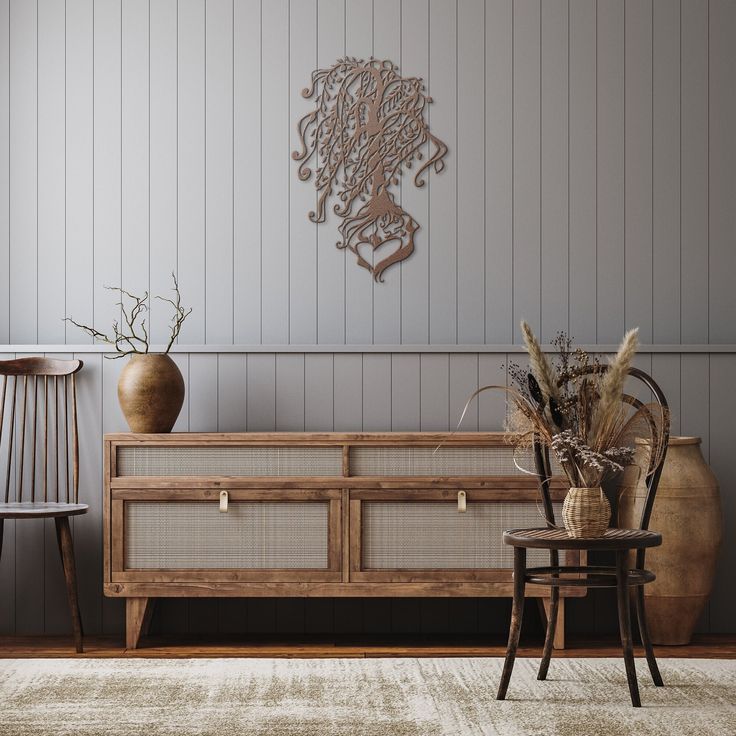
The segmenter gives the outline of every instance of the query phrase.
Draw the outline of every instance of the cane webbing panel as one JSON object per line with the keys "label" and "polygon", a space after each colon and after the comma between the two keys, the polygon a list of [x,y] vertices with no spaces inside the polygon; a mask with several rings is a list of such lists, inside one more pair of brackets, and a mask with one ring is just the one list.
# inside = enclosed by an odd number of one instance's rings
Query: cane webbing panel
{"label": "cane webbing panel", "polygon": [[117,450],[117,476],[186,476],[213,475],[236,476],[342,476],[342,447],[283,447],[225,446],[173,447],[150,446],[120,446]]}
{"label": "cane webbing panel", "polygon": [[[364,569],[513,568],[513,548],[502,541],[503,530],[523,525],[544,524],[543,518],[534,503],[516,503],[484,502],[468,503],[466,513],[459,513],[455,503],[427,502],[362,502],[362,565]],[[543,550],[530,550],[528,554],[529,565],[548,564],[550,554]],[[555,504],[555,514],[560,512],[561,504]]]}
{"label": "cane webbing panel", "polygon": [[227,513],[220,513],[218,503],[184,502],[130,502],[125,503],[125,569],[181,569],[204,568],[261,569],[279,568],[292,569],[328,569],[328,528],[329,502],[282,502],[231,502]]}
{"label": "cane webbing panel", "polygon": [[[506,476],[522,474],[516,464],[525,470],[534,471],[534,463],[531,450],[516,450],[508,445],[492,447],[479,446],[471,447],[442,446],[436,452],[434,447],[418,447],[384,446],[379,447],[361,446],[352,447],[350,453],[351,476]],[[554,472],[559,472],[555,463]]]}

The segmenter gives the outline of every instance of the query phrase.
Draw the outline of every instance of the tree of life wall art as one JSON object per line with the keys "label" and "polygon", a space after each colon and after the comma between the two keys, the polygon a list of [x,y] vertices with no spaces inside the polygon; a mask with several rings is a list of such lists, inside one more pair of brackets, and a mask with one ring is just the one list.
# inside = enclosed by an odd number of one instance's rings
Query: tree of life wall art
{"label": "tree of life wall art", "polygon": [[358,264],[369,271],[377,282],[382,282],[387,268],[408,258],[414,250],[416,233],[420,226],[397,202],[392,188],[397,187],[404,170],[415,168],[414,183],[418,188],[425,185],[425,173],[433,169],[438,174],[443,172],[447,146],[430,132],[424,117],[432,98],[427,95],[422,78],[402,77],[395,63],[370,58],[366,61],[348,57],[337,61],[333,66],[313,71],[310,86],[301,91],[303,98],[315,98],[315,108],[300,119],[297,126],[301,149],[292,153],[292,158],[299,163],[298,174],[300,181],[308,181],[314,173],[317,196],[316,210],[308,213],[311,222],[324,223],[330,198],[337,197],[332,211],[340,218],[338,249],[346,249],[355,254]]}

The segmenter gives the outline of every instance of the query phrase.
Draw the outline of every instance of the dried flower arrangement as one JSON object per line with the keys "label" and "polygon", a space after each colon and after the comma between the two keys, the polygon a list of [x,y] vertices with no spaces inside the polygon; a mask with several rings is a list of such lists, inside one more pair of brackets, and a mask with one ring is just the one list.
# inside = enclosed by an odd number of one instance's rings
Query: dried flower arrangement
{"label": "dried flower arrangement", "polygon": [[[114,347],[117,353],[106,357],[114,359],[133,354],[149,354],[150,342],[145,316],[149,309],[150,296],[147,291],[141,296],[135,295],[120,287],[104,286],[109,290],[119,292],[121,300],[115,304],[120,308],[124,327],[117,319],[112,322],[112,337],[94,328],[80,323],[68,316],[64,319],[84,331],[95,339]],[[172,272],[174,299],[161,296],[153,297],[171,305],[174,310],[171,322],[170,340],[162,353],[168,354],[179,334],[185,320],[193,310],[182,307],[177,276]],[[126,306],[126,299],[130,301],[130,306]]]}
{"label": "dried flower arrangement", "polygon": [[522,330],[529,357],[529,371],[517,365],[508,366],[512,386],[505,388],[510,400],[509,426],[511,440],[518,446],[528,446],[535,440],[549,448],[557,458],[572,488],[597,488],[608,478],[634,463],[636,440],[644,440],[649,446],[649,467],[655,467],[665,449],[664,437],[660,429],[664,423],[663,409],[658,405],[641,402],[625,393],[625,382],[638,346],[638,329],[627,332],[616,354],[606,366],[580,348],[572,349],[572,339],[560,332],[553,343],[557,351],[556,357],[550,360],[527,323],[523,321]]}

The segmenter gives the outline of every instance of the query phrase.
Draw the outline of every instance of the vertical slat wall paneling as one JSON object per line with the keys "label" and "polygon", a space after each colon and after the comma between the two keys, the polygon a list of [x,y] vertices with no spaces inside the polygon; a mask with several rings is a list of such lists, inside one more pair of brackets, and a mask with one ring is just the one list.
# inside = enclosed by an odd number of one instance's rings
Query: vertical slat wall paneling
{"label": "vertical slat wall paneling", "polygon": [[276,386],[275,379],[275,354],[258,353],[248,355],[247,368],[247,431],[275,431],[276,404],[275,391]]}
{"label": "vertical slat wall paneling", "polygon": [[[4,634],[13,634],[16,630],[16,576],[16,520],[4,520],[3,545],[0,554],[0,631]],[[0,443],[0,474],[2,494],[2,500],[4,501],[5,484],[8,453],[9,432],[4,431]],[[15,475],[11,473],[10,499],[15,497]],[[0,354],[0,360],[11,360],[15,358],[14,354]],[[6,15],[7,21],[7,7],[5,7]]]}
{"label": "vertical slat wall paneling", "polygon": [[512,310],[513,268],[513,5],[511,0],[487,0],[485,6],[485,195],[485,340],[489,343],[511,344],[514,335]]}
{"label": "vertical slat wall paneling", "polygon": [[276,414],[275,425],[277,431],[304,431],[305,421],[305,356],[301,354],[281,354],[276,356]]}
{"label": "vertical slat wall paneling", "polygon": [[177,432],[188,431],[189,423],[189,362],[190,356],[187,354],[171,353],[171,358],[177,365],[183,376],[185,387],[185,396],[182,408],[172,431]]}
{"label": "vertical slat wall paneling", "polygon": [[680,286],[681,330],[680,340],[685,343],[704,343],[708,341],[709,240],[708,201],[709,192],[708,169],[709,131],[708,127],[709,111],[709,52],[708,4],[695,0],[681,0],[681,97],[680,112],[681,134],[680,138],[681,166],[680,194],[681,204],[679,215],[681,226],[681,282]]}
{"label": "vertical slat wall paneling", "polygon": [[[103,418],[100,410],[103,388],[103,356],[98,354],[85,354],[73,356],[83,360],[85,366],[76,378],[79,443],[79,495],[80,503],[88,503],[89,509],[86,515],[74,519],[74,536],[75,554],[79,584],[80,606],[85,632],[96,634],[102,631],[102,597],[101,584],[103,567],[102,558],[103,505],[102,498],[102,454],[100,444]],[[62,578],[62,572],[58,567],[56,573]],[[68,607],[64,604],[61,609],[66,612]]]}
{"label": "vertical slat wall paneling", "polygon": [[594,343],[596,339],[596,281],[592,276],[596,271],[596,40],[596,5],[594,0],[570,0],[569,39],[569,280],[569,331],[576,340],[583,343]]}
{"label": "vertical slat wall paneling", "polygon": [[[383,273],[383,283],[372,282],[373,298],[372,331],[372,341],[378,344],[398,344],[402,342],[401,330],[402,308],[402,262],[397,266],[392,266]],[[375,58],[382,60],[387,59],[398,65],[402,76],[413,73],[402,68],[401,39],[402,3],[394,0],[372,0],[373,47],[372,52]],[[398,204],[402,205],[403,178],[406,178],[407,186],[413,186],[408,177],[402,177],[393,192]],[[413,263],[414,253],[407,262]]]}
{"label": "vertical slat wall paneling", "polygon": [[429,0],[429,78],[428,91],[434,101],[428,108],[428,116],[432,132],[448,146],[444,170],[439,174],[428,172],[429,204],[431,214],[427,220],[429,240],[429,343],[455,343],[457,339],[457,276],[458,256],[457,233],[457,183],[458,149],[457,126],[458,111],[457,46],[457,0]]}
{"label": "vertical slat wall paneling", "polygon": [[149,4],[147,0],[126,0],[122,5],[122,193],[121,201],[122,225],[121,281],[123,288],[138,296],[149,290],[150,283],[149,260],[149,177],[150,173],[149,106],[150,95],[149,82]]}
{"label": "vertical slat wall paneling", "polygon": [[736,326],[733,319],[736,314],[736,291],[732,278],[736,272],[736,207],[736,145],[733,134],[736,129],[736,50],[733,45],[736,34],[736,4],[727,0],[715,0],[710,4],[709,61],[709,333],[709,341],[717,343],[736,342]]}
{"label": "vertical slat wall paneling", "polygon": [[671,435],[681,435],[682,418],[681,398],[682,394],[681,373],[681,358],[679,354],[657,353],[652,355],[652,375],[663,391],[667,399],[670,413]]}
{"label": "vertical slat wall paneling", "polygon": [[[101,361],[101,398],[97,399],[99,408],[100,402],[102,410],[101,415],[102,433],[124,432],[129,430],[120,408],[117,395],[117,385],[120,373],[128,360],[127,358],[111,359],[103,357]],[[106,634],[116,634],[124,630],[125,612],[125,605],[121,599],[103,598],[102,603],[102,632]],[[98,482],[102,484],[102,476],[101,471]],[[99,586],[99,577],[96,584]],[[82,454],[80,446],[80,458]]]}
{"label": "vertical slat wall paneling", "polygon": [[37,142],[38,158],[38,245],[38,341],[44,343],[64,343],[65,281],[65,157],[65,9],[63,4],[52,0],[38,0],[38,45],[38,138]]}
{"label": "vertical slat wall paneling", "polygon": [[[190,359],[189,406],[189,431],[213,432],[218,430],[218,361],[220,356],[216,354],[191,354]],[[189,631],[199,633],[217,629],[218,613],[218,603],[216,599],[196,598],[189,601],[188,610],[188,623]]]}
{"label": "vertical slat wall paneling", "polygon": [[8,291],[11,308],[9,338],[11,343],[37,342],[37,216],[37,6],[31,2],[12,2],[10,6],[9,77],[10,141],[9,168],[11,184],[9,198],[10,224],[9,228],[10,244],[9,271],[12,275]]}
{"label": "vertical slat wall paneling", "polygon": [[[401,186],[401,207],[421,226],[415,233],[415,251],[400,267],[401,275],[401,342],[424,344],[429,343],[429,274],[430,230],[429,197],[431,186],[430,176],[425,177],[425,185],[420,188],[416,187],[410,173],[417,169],[413,168],[405,173],[402,178],[406,180]],[[425,92],[430,95],[429,40],[429,0],[404,0],[400,3],[401,17],[401,70],[403,75],[418,77],[424,80]],[[432,129],[433,123],[432,105],[428,105],[425,118]],[[446,141],[446,132],[442,131],[437,136]]]}
{"label": "vertical slat wall paneling", "polygon": [[289,188],[290,164],[289,148],[290,138],[289,99],[289,13],[287,0],[277,0],[262,4],[262,35],[269,40],[262,48],[262,164],[261,181],[263,197],[262,204],[262,337],[264,343],[286,343],[289,339],[289,206],[283,199]]}
{"label": "vertical slat wall paneling", "polygon": [[362,409],[363,366],[361,354],[336,354],[334,358],[333,399],[334,431],[361,431],[363,422]]}
{"label": "vertical slat wall paneling", "polygon": [[[336,249],[336,243],[340,242],[339,227],[340,222],[333,211],[334,199],[326,203],[325,214],[326,219],[317,229],[318,244],[317,253],[317,342],[324,344],[340,344],[345,342],[345,314],[346,290],[345,273],[347,252]],[[345,54],[345,0],[317,0],[317,59],[319,68],[329,68]],[[335,190],[333,197],[338,196]]]}
{"label": "vertical slat wall paneling", "polygon": [[541,3],[541,238],[541,314],[540,335],[543,342],[550,342],[559,330],[568,330],[568,249],[569,245],[568,216],[568,51],[569,4],[566,0],[554,0]]}
{"label": "vertical slat wall paneling", "polygon": [[[373,340],[373,277],[367,270],[357,265],[357,259],[353,253],[345,252],[345,342],[355,344],[370,344]],[[373,52],[373,4],[362,0],[345,0],[345,52],[347,56],[362,59],[369,59]],[[354,215],[363,203],[359,200],[354,206]],[[368,263],[374,262],[373,254],[367,254]]]}
{"label": "vertical slat wall paneling", "polygon": [[333,426],[333,376],[334,362],[333,355],[326,353],[305,355],[305,431],[331,431]]}
{"label": "vertical slat wall paneling", "polygon": [[425,431],[446,431],[449,426],[449,392],[450,382],[448,354],[433,353],[420,355],[420,430]]}
{"label": "vertical slat wall paneling", "polygon": [[653,39],[653,174],[653,286],[653,342],[674,344],[680,341],[680,241],[680,143],[681,139],[680,122],[681,105],[680,100],[680,4],[664,0],[654,0]]}
{"label": "vertical slat wall paneling", "polygon": [[7,343],[10,339],[10,288],[10,149],[10,52],[10,0],[1,0],[0,5],[0,47],[9,51],[0,55],[0,98],[3,106],[8,106],[7,115],[0,115],[0,263],[4,264],[0,271],[0,320],[0,342]]}
{"label": "vertical slat wall paneling", "polygon": [[[449,355],[450,384],[449,403],[449,429],[453,430],[458,427],[464,407],[472,394],[479,386],[479,376],[478,355],[471,353],[462,353]],[[479,427],[479,404],[476,397],[470,404],[459,428],[463,431],[477,431]]]}
{"label": "vertical slat wall paneling", "polygon": [[[93,230],[93,153],[93,124],[94,120],[93,99],[93,0],[66,0],[66,16],[65,161],[66,180],[65,185],[66,260],[65,269],[65,315],[73,316],[77,321],[87,323],[92,319],[95,288]],[[87,342],[91,339],[68,323],[65,327],[66,340],[75,343]],[[3,322],[0,318],[0,333]]]}
{"label": "vertical slat wall paneling", "polygon": [[[541,298],[540,294],[541,264],[541,188],[540,170],[541,162],[541,110],[540,106],[541,62],[541,4],[536,0],[518,0],[514,3],[513,56],[514,131],[513,190],[513,312],[515,324],[524,318],[538,333],[541,319]],[[520,327],[514,324],[514,338],[520,340]]]}
{"label": "vertical slat wall paneling", "polygon": [[177,269],[181,291],[193,311],[182,328],[180,342],[200,344],[206,342],[205,247],[206,228],[205,191],[206,164],[205,159],[205,0],[178,0],[178,258]]}
{"label": "vertical slat wall paneling", "polygon": [[205,73],[205,188],[206,206],[205,217],[206,277],[205,282],[206,342],[224,345],[233,342],[234,319],[233,218],[233,38],[233,0],[207,0],[206,5]]}
{"label": "vertical slat wall paneling", "polygon": [[[289,173],[288,192],[289,220],[289,342],[297,344],[312,344],[316,342],[317,318],[317,225],[309,220],[308,213],[316,208],[316,191],[314,187],[314,172],[307,182],[300,181],[298,177],[299,162],[292,161]],[[302,95],[302,91],[310,86],[310,76],[317,64],[317,0],[304,0],[289,4],[289,113],[288,117],[289,133],[289,153],[301,150],[296,122],[314,109],[314,98],[307,100]]]}
{"label": "vertical slat wall paneling", "polygon": [[[24,519],[16,522],[15,544],[16,566],[16,576],[15,602],[16,610],[16,634],[26,634],[44,631],[45,621],[45,594],[46,590],[44,573],[45,551],[45,519]],[[14,468],[16,491],[19,491],[20,479],[21,437],[20,427],[23,408],[23,379],[18,381],[16,401],[16,430],[14,444]],[[23,498],[25,499],[29,488],[28,461],[29,454],[26,446],[26,462],[23,477]],[[37,353],[16,354],[16,358],[37,356]],[[55,493],[55,486],[49,473],[49,488]],[[54,437],[52,429],[50,436],[49,448]]]}
{"label": "vertical slat wall paneling", "polygon": [[[710,430],[711,406],[713,398],[710,382],[710,364],[711,356],[698,354],[682,354],[680,358],[680,378],[681,388],[680,405],[681,419],[679,432],[684,435],[701,437],[701,450],[706,462],[710,462]],[[707,633],[710,629],[710,603],[708,603],[697,625],[697,631]],[[723,494],[725,478],[718,477]],[[721,400],[716,396],[716,401]]]}
{"label": "vertical slat wall paneling", "polygon": [[390,431],[391,427],[392,397],[392,381],[391,354],[372,354],[368,353],[363,355],[362,374],[363,383],[362,390],[362,431]]}
{"label": "vertical slat wall paneling", "polygon": [[456,153],[457,171],[457,235],[457,342],[462,344],[483,343],[485,339],[485,271],[484,267],[485,249],[484,183],[485,179],[484,143],[485,139],[485,109],[484,68],[481,62],[484,57],[485,32],[484,27],[485,6],[483,0],[458,3],[457,32],[457,149]]}
{"label": "vertical slat wall paneling", "polygon": [[391,431],[415,431],[420,429],[421,421],[421,370],[419,354],[392,354],[391,359]]}
{"label": "vertical slat wall paneling", "polygon": [[652,341],[652,134],[652,0],[625,0],[625,137],[624,160],[625,184],[625,267],[624,271],[625,321],[627,326],[639,326],[641,342]]}
{"label": "vertical slat wall paneling", "polygon": [[625,224],[624,171],[624,4],[615,0],[599,0],[597,7],[597,70],[596,117],[597,134],[596,185],[596,319],[597,341],[612,344],[619,341],[624,329],[624,228]]}
{"label": "vertical slat wall paneling", "polygon": [[[63,570],[57,542],[54,519],[43,519],[41,523],[43,530],[43,559],[42,568],[26,571],[43,577],[43,630],[45,634],[71,634],[71,620],[67,600]],[[64,422],[64,393],[63,382],[60,378],[58,385],[58,394],[55,408],[52,397],[49,413],[50,425],[58,410],[58,431],[51,432],[54,439],[54,446],[58,446],[58,457],[50,467],[56,471],[57,462],[59,482],[58,492],[60,500],[65,500],[66,486],[63,474],[68,470],[65,452],[67,427]],[[30,429],[32,418],[31,407],[35,405],[33,398],[33,384],[29,378],[28,387],[28,428],[26,438],[26,470],[24,484],[25,489],[30,490],[28,470],[31,460],[32,435]],[[70,525],[73,539],[76,540],[78,525],[87,521],[83,516],[70,518]],[[36,456],[36,479],[42,478],[43,468],[42,451]],[[56,353],[46,356],[65,360],[73,359],[73,353]],[[41,385],[39,382],[38,396],[43,406]],[[42,421],[43,414],[38,412],[38,421]],[[56,483],[54,483],[54,493],[56,493]],[[67,476],[71,481],[71,476],[67,472]],[[75,548],[75,557],[79,554]],[[71,448],[71,435],[69,445]]]}
{"label": "vertical slat wall paneling", "polygon": [[[733,631],[736,614],[736,602],[733,595],[733,570],[736,563],[736,546],[732,543],[736,532],[736,496],[734,492],[733,445],[732,437],[733,417],[736,410],[736,395],[733,390],[734,375],[736,375],[736,356],[732,354],[715,354],[710,357],[710,464],[720,483],[723,520],[723,538],[713,593],[709,605],[709,628],[711,633],[721,633]],[[725,17],[721,20],[728,26],[734,20]],[[731,38],[736,29],[731,25]]]}
{"label": "vertical slat wall paneling", "polygon": [[239,0],[234,3],[233,34],[233,114],[234,118],[233,163],[234,232],[233,249],[234,292],[233,296],[234,342],[240,344],[254,344],[261,341],[261,119],[259,112],[261,96],[261,50],[262,46],[261,23],[261,0]]}
{"label": "vertical slat wall paneling", "polygon": [[103,331],[109,330],[111,321],[120,317],[120,311],[116,305],[120,295],[104,287],[108,286],[119,287],[121,283],[121,253],[122,143],[122,89],[121,85],[122,63],[122,10],[120,0],[104,0],[94,4],[93,71],[93,263],[93,310],[91,316],[80,314],[74,317],[88,325],[89,318]]}
{"label": "vertical slat wall paneling", "polygon": [[247,355],[224,353],[218,355],[217,368],[217,380],[218,432],[241,432],[246,430],[247,400],[246,386],[247,368]]}
{"label": "vertical slat wall paneling", "polygon": [[[172,275],[177,270],[178,230],[177,205],[177,133],[178,129],[177,110],[177,0],[163,0],[149,3],[150,43],[149,47],[150,59],[149,79],[150,83],[149,111],[150,119],[149,142],[150,146],[149,241],[150,288],[152,294],[174,299]],[[152,298],[150,305],[150,331],[153,344],[168,343],[170,336],[171,305]],[[188,298],[184,293],[183,304],[188,305]]]}
{"label": "vertical slat wall paneling", "polygon": [[[506,397],[503,391],[499,389],[490,389],[477,396],[479,429],[498,431],[503,430],[505,426],[506,408]],[[488,386],[506,386],[507,380],[506,373],[507,355],[498,353],[478,355],[478,381],[479,387]]]}

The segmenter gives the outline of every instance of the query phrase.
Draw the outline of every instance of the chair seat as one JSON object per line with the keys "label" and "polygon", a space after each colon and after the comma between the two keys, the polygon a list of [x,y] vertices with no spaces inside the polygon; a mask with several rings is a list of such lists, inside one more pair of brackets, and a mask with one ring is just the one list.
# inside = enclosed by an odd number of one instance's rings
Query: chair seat
{"label": "chair seat", "polygon": [[601,537],[591,538],[574,538],[569,536],[568,532],[563,528],[555,527],[553,528],[537,528],[515,529],[505,531],[503,535],[503,542],[516,547],[567,550],[625,550],[652,547],[661,545],[662,539],[661,534],[645,530],[610,528]]}
{"label": "chair seat", "polygon": [[0,519],[39,518],[51,518],[80,515],[86,513],[89,508],[87,504],[77,504],[58,502],[14,502],[12,503],[0,503]]}

